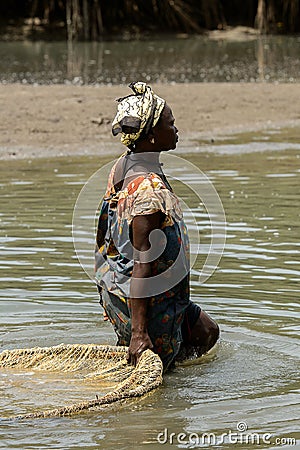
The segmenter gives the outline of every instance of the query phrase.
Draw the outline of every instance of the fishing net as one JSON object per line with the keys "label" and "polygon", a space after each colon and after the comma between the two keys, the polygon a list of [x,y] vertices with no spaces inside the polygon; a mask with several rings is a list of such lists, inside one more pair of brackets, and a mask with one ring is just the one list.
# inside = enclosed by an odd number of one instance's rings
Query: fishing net
{"label": "fishing net", "polygon": [[[42,418],[69,415],[83,411],[99,409],[108,405],[127,399],[141,396],[158,387],[162,382],[162,363],[159,357],[150,350],[143,352],[138,363],[135,367],[127,363],[126,357],[128,348],[116,346],[87,344],[89,345],[72,344],[68,345],[61,344],[56,346],[42,348],[38,347],[25,349],[6,350],[0,353],[0,369],[5,371],[5,377],[8,372],[12,373],[17,372],[20,378],[29,373],[29,383],[32,383],[37,373],[46,377],[43,383],[47,383],[47,377],[52,375],[56,373],[61,377],[66,378],[66,395],[78,388],[77,398],[81,396],[84,391],[83,386],[88,386],[87,392],[94,392],[94,399],[86,399],[64,406],[19,415],[14,417],[19,419]],[[52,386],[50,382],[47,386]]]}

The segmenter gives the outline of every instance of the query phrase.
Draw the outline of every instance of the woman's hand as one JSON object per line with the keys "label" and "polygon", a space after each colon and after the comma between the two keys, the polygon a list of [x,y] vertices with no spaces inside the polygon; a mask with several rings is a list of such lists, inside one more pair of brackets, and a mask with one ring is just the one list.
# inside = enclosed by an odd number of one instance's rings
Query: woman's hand
{"label": "woman's hand", "polygon": [[148,332],[133,332],[132,334],[130,343],[128,351],[127,358],[128,363],[133,365],[136,366],[142,353],[147,349],[153,349],[153,345],[150,338],[148,334]]}

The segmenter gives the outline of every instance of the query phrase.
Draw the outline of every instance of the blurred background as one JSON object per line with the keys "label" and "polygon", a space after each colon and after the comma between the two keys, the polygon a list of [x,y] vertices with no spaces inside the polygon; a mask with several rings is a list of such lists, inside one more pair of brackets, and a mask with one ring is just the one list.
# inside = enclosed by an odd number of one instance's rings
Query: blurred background
{"label": "blurred background", "polygon": [[228,0],[113,0],[109,2],[98,0],[3,0],[0,5],[1,23],[1,34],[8,39],[11,34],[24,35],[34,38],[62,38],[86,40],[97,40],[114,35],[125,36],[129,34],[137,35],[157,32],[202,33],[206,30],[224,29],[228,26],[240,25],[258,28],[260,32],[283,33],[291,33],[298,32],[300,28],[299,0]]}
{"label": "blurred background", "polygon": [[297,34],[300,28],[299,0],[246,0],[242,2],[237,0],[114,0],[107,2],[96,0],[3,0],[0,5],[0,83],[13,82],[47,84],[68,83],[77,84],[123,84],[139,78],[151,82],[262,82],[294,82],[299,80],[300,69],[299,54],[300,38]]}

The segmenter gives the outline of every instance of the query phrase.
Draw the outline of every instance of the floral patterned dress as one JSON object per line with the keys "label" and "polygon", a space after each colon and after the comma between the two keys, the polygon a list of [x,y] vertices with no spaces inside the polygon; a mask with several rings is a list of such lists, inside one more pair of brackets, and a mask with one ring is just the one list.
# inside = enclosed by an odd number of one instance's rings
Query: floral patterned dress
{"label": "floral patterned dress", "polygon": [[[190,302],[189,289],[189,245],[186,227],[184,223],[179,201],[168,182],[158,162],[151,165],[152,171],[148,171],[149,165],[145,164],[146,169],[142,173],[132,177],[127,185],[118,190],[114,182],[114,178],[117,164],[132,168],[136,163],[137,159],[148,158],[145,154],[137,158],[136,154],[123,154],[110,172],[106,194],[100,208],[98,226],[96,254],[95,276],[101,298],[100,302],[113,325],[118,338],[118,345],[124,345],[129,346],[131,335],[130,287],[130,280],[134,264],[133,251],[131,240],[131,222],[135,216],[151,214],[158,211],[162,212],[164,218],[161,225],[161,230],[164,235],[164,248],[162,252],[151,264],[151,277],[145,289],[145,298],[149,298],[147,323],[148,333],[154,346],[154,350],[161,358],[166,370],[178,354],[182,341],[182,326],[186,310],[191,308],[191,304],[196,308],[199,315],[200,308]],[[130,171],[125,168],[124,179]]]}

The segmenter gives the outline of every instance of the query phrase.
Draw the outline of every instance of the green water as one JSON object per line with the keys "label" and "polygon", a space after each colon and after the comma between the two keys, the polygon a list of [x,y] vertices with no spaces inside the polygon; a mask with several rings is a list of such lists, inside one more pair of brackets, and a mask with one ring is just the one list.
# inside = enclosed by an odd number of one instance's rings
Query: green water
{"label": "green water", "polygon": [[158,36],[157,39],[152,39],[134,41],[77,43],[70,47],[66,42],[0,42],[0,82],[15,82],[44,84],[55,83],[94,84],[127,84],[135,80],[142,79],[149,82],[229,82],[252,82],[263,81],[294,82],[299,81],[300,62],[299,58],[300,40],[299,36],[270,36],[236,41],[222,40],[213,40],[205,36],[184,37],[180,39],[173,36]]}
{"label": "green water", "polygon": [[[218,436],[230,430],[236,431],[238,422],[247,423],[249,433],[270,433],[272,445],[234,444],[235,449],[279,448],[274,439],[299,438],[299,292],[300,270],[299,223],[300,149],[277,149],[275,142],[273,150],[242,153],[233,150],[236,143],[230,142],[228,151],[179,155],[191,161],[210,177],[221,198],[227,218],[227,242],[221,262],[212,277],[202,286],[197,282],[201,259],[194,265],[191,284],[193,299],[217,320],[221,328],[221,339],[211,356],[203,358],[199,364],[176,368],[174,372],[165,376],[163,386],[145,398],[134,400],[117,407],[72,417],[21,422],[0,422],[0,448],[63,449],[196,448],[176,441],[178,434],[214,432]],[[0,268],[1,348],[6,349],[67,343],[114,343],[115,339],[110,325],[102,320],[96,289],[79,264],[73,248],[71,229],[73,208],[81,187],[96,170],[110,160],[94,157],[1,162],[1,264]],[[0,408],[2,417],[34,410],[38,406],[51,401],[51,389],[46,389],[40,378],[32,391],[31,382],[18,381],[15,374],[0,373]],[[209,243],[210,231],[205,215],[197,214],[203,248]],[[160,444],[156,437],[168,429],[168,443]],[[231,448],[233,444],[226,442],[213,448]],[[184,195],[179,183],[175,184],[177,195]],[[98,390],[87,388],[92,399]],[[173,432],[177,435],[170,444],[169,434]],[[196,203],[192,208],[197,213]]]}

